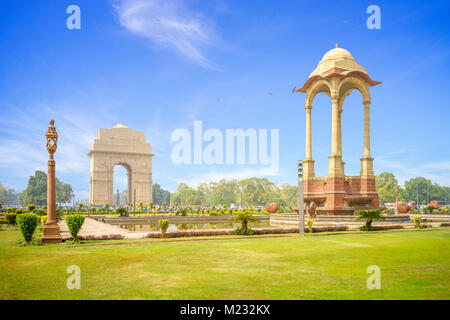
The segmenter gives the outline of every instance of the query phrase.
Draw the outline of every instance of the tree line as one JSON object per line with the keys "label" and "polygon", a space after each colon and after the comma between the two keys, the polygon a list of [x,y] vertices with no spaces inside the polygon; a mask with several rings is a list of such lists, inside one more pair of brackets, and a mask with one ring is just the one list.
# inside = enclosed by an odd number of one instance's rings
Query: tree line
{"label": "tree line", "polygon": [[[34,175],[29,177],[27,188],[21,193],[15,193],[14,190],[4,188],[0,181],[0,203],[3,205],[16,205],[20,204],[24,206],[28,204],[33,204],[37,206],[45,206],[47,201],[47,175],[44,171],[37,170]],[[58,204],[70,203],[74,194],[72,186],[63,182],[56,178],[56,200]]]}
{"label": "tree line", "polygon": [[[191,187],[184,183],[178,184],[176,192],[172,193],[164,189],[157,183],[153,184],[153,204],[158,205],[168,204],[212,206],[219,205],[263,206],[275,202],[291,207],[297,206],[298,187],[286,183],[279,186],[265,178],[249,178],[241,180],[227,180],[223,179],[217,182],[201,183],[196,187]],[[405,182],[403,186],[399,186],[394,174],[386,171],[376,176],[376,188],[382,205],[387,202],[395,202],[395,191],[398,185],[399,195],[399,201],[418,200],[418,204],[425,205],[432,200],[437,200],[449,203],[450,197],[450,186],[441,186],[423,177],[415,177]],[[0,182],[0,203],[4,205],[33,204],[40,206],[46,206],[47,182],[47,173],[38,170],[29,179],[27,187],[21,194],[7,188]],[[72,186],[56,179],[56,196],[58,204],[70,203],[74,194]],[[121,192],[120,198],[127,198],[126,190]]]}
{"label": "tree line", "polygon": [[279,186],[274,182],[269,181],[267,178],[249,178],[241,180],[227,180],[223,179],[218,182],[201,183],[195,188],[189,186],[185,183],[180,183],[177,188],[177,191],[171,194],[170,204],[189,205],[200,205],[204,206],[223,205],[259,206],[260,205],[264,206],[272,202],[280,203],[292,207],[297,205],[298,190],[297,186],[286,184]]}
{"label": "tree line", "polygon": [[394,174],[387,172],[383,172],[376,176],[376,187],[380,200],[380,205],[387,203],[391,203],[395,202],[396,192],[396,186],[398,186],[399,195],[399,201],[418,201],[418,204],[423,205],[429,204],[430,200],[435,200],[444,201],[445,203],[449,203],[450,197],[450,187],[446,186],[441,186],[423,177],[418,177],[412,178],[405,182],[403,187],[399,186]]}

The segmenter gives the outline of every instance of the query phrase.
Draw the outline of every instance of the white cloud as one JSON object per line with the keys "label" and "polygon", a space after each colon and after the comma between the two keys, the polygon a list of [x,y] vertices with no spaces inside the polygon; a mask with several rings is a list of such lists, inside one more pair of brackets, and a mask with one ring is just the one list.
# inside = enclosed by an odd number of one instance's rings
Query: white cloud
{"label": "white cloud", "polygon": [[33,108],[24,108],[16,107],[10,111],[11,120],[2,124],[0,140],[0,172],[5,180],[8,175],[8,186],[17,190],[23,190],[30,175],[34,174],[35,170],[47,170],[48,153],[46,149],[45,138],[49,119],[54,118],[59,137],[57,151],[55,155],[57,176],[67,183],[62,176],[75,174],[85,181],[85,185],[89,186],[89,170],[90,162],[87,154],[96,135],[97,131],[101,126],[97,119],[104,119],[100,110],[89,110],[85,112],[80,110],[76,113],[66,111],[63,107],[57,113],[45,105],[40,105]]}
{"label": "white cloud", "polygon": [[375,159],[376,166],[381,169],[393,172],[400,183],[404,183],[405,181],[418,176],[424,177],[431,180],[433,183],[437,183],[444,186],[450,186],[450,162],[446,161],[442,162],[433,162],[415,165],[411,164],[406,161],[390,160],[385,157],[380,156]]}
{"label": "white cloud", "polygon": [[120,24],[129,31],[134,34],[145,38],[157,45],[165,45],[171,47],[203,67],[213,69],[215,69],[210,61],[205,57],[204,50],[208,47],[212,45],[216,37],[212,25],[204,16],[199,13],[195,13],[185,6],[182,1],[152,0],[119,0],[114,7],[118,15]]}

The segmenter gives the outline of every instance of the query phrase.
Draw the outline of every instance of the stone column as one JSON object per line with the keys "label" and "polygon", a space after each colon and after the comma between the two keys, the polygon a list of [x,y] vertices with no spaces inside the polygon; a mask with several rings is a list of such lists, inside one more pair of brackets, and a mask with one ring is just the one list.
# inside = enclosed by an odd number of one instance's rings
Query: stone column
{"label": "stone column", "polygon": [[306,151],[305,160],[312,160],[312,156],[311,135],[311,106],[305,106],[306,114],[306,125],[305,123],[306,131],[306,139],[305,143],[306,147]]}
{"label": "stone column", "polygon": [[337,97],[333,97],[332,100],[332,151],[331,155],[338,155],[339,141],[339,108],[338,101]]}
{"label": "stone column", "polygon": [[363,102],[364,106],[364,157],[370,157],[370,100],[367,100]]}
{"label": "stone column", "polygon": [[370,151],[370,99],[368,100],[364,100],[363,105],[364,103],[364,139],[363,156],[361,159],[361,177],[374,177],[373,166],[373,158],[371,158]]}
{"label": "stone column", "polygon": [[376,208],[379,206],[379,199],[376,191],[374,171],[373,170],[373,159],[370,154],[370,99],[368,99],[363,101],[364,107],[364,139],[363,156],[361,159],[361,170],[360,174],[361,178],[360,192],[361,196],[373,198],[370,204],[371,207]]}
{"label": "stone column", "polygon": [[340,106],[338,118],[338,122],[339,122],[338,126],[339,138],[338,137],[339,142],[339,146],[338,150],[339,154],[341,157],[341,167],[343,172],[345,172],[344,169],[345,162],[342,161],[342,113],[343,111],[342,106]]}
{"label": "stone column", "polygon": [[47,145],[47,149],[50,155],[50,159],[48,161],[48,169],[47,192],[47,221],[44,227],[43,237],[42,239],[44,243],[54,243],[61,242],[62,238],[60,234],[60,229],[57,223],[56,218],[56,194],[55,171],[55,161],[53,158],[54,153],[56,152],[57,146],[58,135],[54,126],[54,120],[50,120],[50,125],[46,134]]}
{"label": "stone column", "polygon": [[329,157],[329,164],[328,175],[326,179],[326,183],[324,192],[326,197],[326,202],[324,210],[330,215],[337,215],[345,213],[344,202],[345,191],[344,184],[345,177],[342,168],[342,157],[339,150],[340,129],[338,96],[332,96],[332,151]]}
{"label": "stone column", "polygon": [[332,99],[332,147],[331,154],[329,157],[329,165],[328,176],[343,176],[342,167],[342,156],[340,155],[339,148],[340,131],[339,110],[339,105],[337,96],[333,96]]}
{"label": "stone column", "polygon": [[314,167],[314,160],[312,160],[312,145],[311,122],[311,114],[312,106],[310,105],[305,105],[306,117],[306,121],[305,125],[306,131],[305,138],[306,136],[305,145],[306,149],[305,154],[305,159],[303,163],[304,173],[304,179],[308,179],[313,177],[315,176]]}
{"label": "stone column", "polygon": [[339,109],[338,114],[338,154],[342,156],[342,128],[341,121],[342,109]]}

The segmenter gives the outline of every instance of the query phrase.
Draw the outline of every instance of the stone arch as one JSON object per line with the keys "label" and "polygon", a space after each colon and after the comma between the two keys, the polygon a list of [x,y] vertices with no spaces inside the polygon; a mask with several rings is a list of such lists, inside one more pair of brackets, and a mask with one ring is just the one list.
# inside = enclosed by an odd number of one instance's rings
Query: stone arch
{"label": "stone arch", "polygon": [[324,93],[330,97],[333,91],[332,85],[328,80],[324,79],[320,79],[312,84],[307,93],[306,101],[305,102],[305,106],[312,106],[312,103],[316,95],[320,93]]}
{"label": "stone arch", "polygon": [[[112,163],[112,175],[111,179],[112,183],[112,187],[114,187],[114,174],[116,167],[120,166],[121,167],[125,169],[127,173],[127,197],[130,201],[130,198],[131,200],[133,195],[131,193],[133,189],[132,186],[133,171],[130,165],[126,162],[118,162],[116,163]],[[118,200],[114,198],[114,192],[115,190],[113,188],[113,200],[114,200]]]}
{"label": "stone arch", "polygon": [[[118,125],[110,129],[100,129],[89,153],[91,159],[90,180],[90,203],[95,205],[114,204],[114,185],[113,183],[115,166],[120,165],[126,168],[129,176],[128,191],[129,201],[137,204],[141,202],[148,205],[152,200],[152,159],[153,155],[150,144],[146,142],[145,133],[135,131],[122,125]],[[133,197],[136,193],[136,199]]]}
{"label": "stone arch", "polygon": [[342,106],[344,100],[354,89],[358,90],[361,94],[364,102],[365,101],[370,101],[370,94],[368,86],[363,80],[358,77],[354,76],[349,76],[344,78],[339,82],[339,83],[337,91],[339,96],[341,100],[340,105]]}

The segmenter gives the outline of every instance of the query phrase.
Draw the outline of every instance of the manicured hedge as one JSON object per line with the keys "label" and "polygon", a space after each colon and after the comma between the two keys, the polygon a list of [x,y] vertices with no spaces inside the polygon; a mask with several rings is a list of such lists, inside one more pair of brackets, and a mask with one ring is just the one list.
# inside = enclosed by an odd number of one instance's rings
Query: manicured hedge
{"label": "manicured hedge", "polygon": [[37,226],[38,221],[38,217],[34,214],[28,213],[22,213],[17,216],[17,223],[26,243],[28,244],[32,241],[33,234]]}
{"label": "manicured hedge", "polygon": [[16,219],[17,215],[16,213],[8,213],[5,215],[6,221],[7,219],[8,224],[13,225],[17,224],[16,223]]}
{"label": "manicured hedge", "polygon": [[70,233],[74,241],[78,241],[79,240],[78,236],[78,232],[79,232],[86,218],[82,215],[75,214],[73,215],[67,215],[65,219]]}

